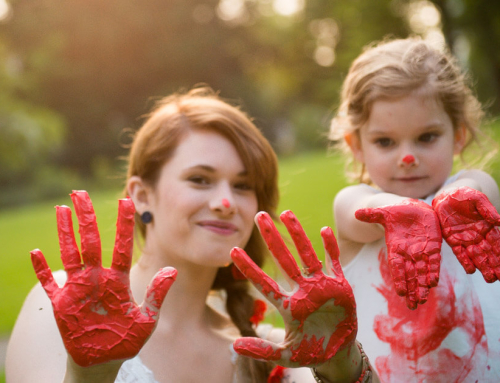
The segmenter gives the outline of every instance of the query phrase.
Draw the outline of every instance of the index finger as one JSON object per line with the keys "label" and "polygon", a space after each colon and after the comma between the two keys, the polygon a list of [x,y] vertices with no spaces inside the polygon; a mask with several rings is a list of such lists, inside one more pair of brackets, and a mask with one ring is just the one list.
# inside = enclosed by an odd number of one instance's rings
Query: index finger
{"label": "index finger", "polygon": [[317,271],[322,269],[322,264],[318,259],[311,243],[295,215],[289,209],[280,215],[280,218],[285,225],[293,240],[296,248],[303,263],[306,268],[308,274],[312,274]]}
{"label": "index finger", "polygon": [[259,212],[256,217],[256,222],[259,228],[260,232],[273,256],[278,262],[282,269],[289,275],[291,279],[297,282],[302,279],[301,272],[294,258],[286,246],[280,234],[276,228],[269,214],[263,212]]}
{"label": "index finger", "polygon": [[81,239],[81,253],[84,264],[88,266],[101,266],[101,243],[94,210],[91,200],[86,191],[73,191],[71,196],[75,209],[79,224],[79,231]]}
{"label": "index finger", "polygon": [[134,219],[135,208],[133,202],[130,198],[128,198],[119,200],[117,227],[115,243],[111,268],[120,271],[129,272],[132,261],[133,241]]}

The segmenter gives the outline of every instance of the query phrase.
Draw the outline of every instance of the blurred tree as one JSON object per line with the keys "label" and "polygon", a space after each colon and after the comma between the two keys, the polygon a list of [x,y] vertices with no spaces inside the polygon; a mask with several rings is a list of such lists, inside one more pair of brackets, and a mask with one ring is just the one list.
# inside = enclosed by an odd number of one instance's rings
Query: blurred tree
{"label": "blurred tree", "polygon": [[[74,168],[85,175],[99,173],[99,168],[125,152],[119,145],[121,131],[127,127],[136,128],[140,123],[139,117],[151,108],[153,100],[177,90],[205,83],[220,91],[223,96],[241,103],[281,153],[289,153],[299,149],[325,145],[322,136],[327,127],[329,115],[336,106],[341,84],[351,62],[366,44],[389,35],[404,37],[412,32],[408,17],[409,6],[418,0],[348,1],[310,0],[12,0],[12,17],[0,26],[0,30],[6,37],[9,51],[21,62],[22,77],[28,85],[15,91],[19,100],[53,110],[62,115],[68,126],[62,151],[56,157],[57,163]],[[454,3],[469,7],[473,0],[435,0],[435,4],[442,10],[445,31],[477,29],[470,12],[452,12],[449,4]],[[470,50],[477,58],[470,61],[488,67],[489,74],[494,72],[484,53],[488,47],[480,48],[478,43]],[[491,19],[492,25],[482,20],[480,28],[493,29],[497,22]],[[486,46],[488,39],[476,31],[476,39]],[[489,45],[490,55],[500,53]],[[488,84],[492,89],[500,86]]]}
{"label": "blurred tree", "polygon": [[442,14],[443,30],[447,42],[457,55],[470,70],[477,83],[477,90],[482,101],[490,104],[492,112],[496,114],[500,113],[500,2],[484,0],[432,0]]}
{"label": "blurred tree", "polygon": [[26,101],[17,96],[18,91],[29,89],[29,84],[19,75],[20,63],[16,57],[9,54],[5,49],[4,40],[0,38],[0,182],[2,186],[0,194],[0,206],[4,206],[18,202],[22,202],[26,197],[23,189],[19,185],[33,186],[33,182],[48,163],[50,158],[56,155],[61,150],[66,126],[62,117],[54,111]]}

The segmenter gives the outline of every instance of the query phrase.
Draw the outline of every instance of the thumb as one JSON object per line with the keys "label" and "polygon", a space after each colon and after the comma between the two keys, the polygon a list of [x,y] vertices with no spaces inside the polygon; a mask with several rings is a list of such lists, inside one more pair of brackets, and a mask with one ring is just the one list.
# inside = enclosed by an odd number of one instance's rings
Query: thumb
{"label": "thumb", "polygon": [[360,209],[355,212],[355,217],[359,220],[364,222],[373,223],[377,223],[384,224],[385,222],[385,210],[384,210],[380,208],[363,208],[365,209]]}
{"label": "thumb", "polygon": [[487,196],[481,193],[476,195],[476,208],[483,218],[488,222],[494,225],[500,225],[500,214],[496,210],[489,200]]}
{"label": "thumb", "polygon": [[256,337],[242,337],[244,338],[239,338],[233,343],[233,347],[236,352],[241,355],[255,359],[259,360],[270,361],[276,361],[281,359],[281,348],[276,344],[267,340]]}
{"label": "thumb", "polygon": [[141,312],[146,315],[155,319],[157,319],[159,311],[166,295],[177,276],[177,269],[170,267],[166,267],[158,271],[149,285],[147,289],[143,304],[141,306]]}

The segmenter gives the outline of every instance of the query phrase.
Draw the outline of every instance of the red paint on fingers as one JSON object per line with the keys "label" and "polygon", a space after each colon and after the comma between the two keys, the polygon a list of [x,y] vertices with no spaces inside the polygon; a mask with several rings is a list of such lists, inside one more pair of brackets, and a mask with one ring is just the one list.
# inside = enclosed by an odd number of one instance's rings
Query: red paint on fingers
{"label": "red paint on fingers", "polygon": [[407,306],[411,309],[415,309],[418,305],[426,302],[430,287],[436,287],[439,280],[439,276],[441,255],[440,255],[442,239],[440,223],[438,217],[432,208],[424,202],[413,199],[409,199],[398,204],[371,209],[361,209],[356,212],[356,218],[365,222],[383,224],[385,231],[385,237],[388,253],[388,262],[397,295],[406,296]]}
{"label": "red paint on fingers", "polygon": [[467,273],[471,274],[475,272],[476,268],[480,270],[486,282],[491,283],[500,279],[500,216],[494,207],[489,201],[486,195],[474,189],[467,187],[461,187],[451,191],[442,193],[433,200],[432,204],[440,220],[443,236],[452,249],[455,255]]}

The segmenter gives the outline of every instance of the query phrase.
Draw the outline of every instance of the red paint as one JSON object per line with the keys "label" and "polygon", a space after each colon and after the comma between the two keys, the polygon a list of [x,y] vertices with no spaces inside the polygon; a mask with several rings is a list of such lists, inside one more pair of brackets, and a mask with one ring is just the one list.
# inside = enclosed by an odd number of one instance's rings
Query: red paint
{"label": "red paint", "polygon": [[270,374],[268,378],[267,383],[281,383],[284,376],[284,374],[285,368],[281,366],[278,365],[274,367]]}
{"label": "red paint", "polygon": [[246,278],[236,266],[234,263],[231,266],[231,271],[232,277],[236,280],[246,280]]}
{"label": "red paint", "polygon": [[383,224],[385,231],[385,236],[388,252],[388,260],[397,295],[406,297],[407,306],[411,309],[415,309],[418,305],[426,302],[430,288],[438,285],[440,267],[442,238],[440,225],[437,215],[431,207],[422,201],[412,199],[408,199],[399,204],[377,208],[359,209],[355,214],[357,219],[366,222]]}
{"label": "red paint", "polygon": [[243,339],[234,347],[239,353],[260,359],[275,360],[277,350],[288,350],[283,357],[290,366],[304,366],[323,363],[332,357],[340,350],[352,344],[356,338],[357,328],[356,307],[352,290],[344,276],[338,260],[339,252],[333,232],[330,228],[324,228],[321,232],[325,248],[331,260],[333,277],[324,274],[321,265],[310,242],[297,219],[291,211],[285,211],[280,217],[291,235],[307,273],[302,275],[296,262],[284,243],[270,216],[266,213],[259,213],[256,220],[262,235],[273,255],[286,273],[296,284],[292,292],[285,291],[257,266],[253,262],[244,251],[238,248],[233,249],[231,255],[234,262],[243,273],[278,309],[287,323],[286,344],[262,343],[262,339],[248,338]]}
{"label": "red paint", "polygon": [[500,279],[500,227],[500,216],[494,207],[483,193],[468,187],[461,187],[450,192],[442,193],[435,198],[432,203],[441,224],[443,236],[452,249],[457,258],[467,273],[472,274],[478,269],[482,274],[486,282],[491,283]]}
{"label": "red paint", "polygon": [[135,303],[130,293],[129,278],[133,245],[134,209],[133,202],[129,199],[120,200],[118,214],[116,238],[111,268],[101,268],[101,248],[95,215],[90,198],[85,191],[78,191],[71,194],[78,220],[81,238],[81,259],[72,228],[70,208],[63,206],[57,208],[57,221],[62,261],[68,277],[64,286],[60,289],[55,282],[44,257],[40,250],[31,251],[32,263],[38,278],[52,302],[55,318],[66,349],[78,365],[85,367],[114,360],[127,359],[137,354],[153,331],[160,307],[168,290],[175,279],[177,272],[172,268],[164,268],[157,273],[148,289],[144,303],[140,307]]}
{"label": "red paint", "polygon": [[415,162],[415,157],[413,155],[409,154],[405,156],[402,160],[405,164],[411,164]]}
{"label": "red paint", "polygon": [[249,357],[256,359],[270,361],[276,361],[281,359],[281,354],[282,350],[275,345],[268,341],[259,338],[245,337],[236,340],[233,344],[234,349],[240,354]]}
{"label": "red paint", "polygon": [[264,318],[265,313],[267,309],[267,306],[265,302],[261,300],[257,299],[254,302],[253,314],[250,318],[250,322],[254,324],[254,325],[258,325]]}
{"label": "red paint", "polygon": [[[387,299],[388,314],[375,316],[373,328],[378,338],[390,345],[390,355],[377,357],[374,362],[381,380],[385,382],[399,382],[410,376],[419,381],[440,382],[444,381],[463,382],[467,381],[468,375],[474,368],[481,370],[487,355],[487,347],[482,314],[478,299],[472,291],[466,291],[458,298],[453,288],[457,281],[449,274],[447,269],[443,269],[439,285],[430,291],[427,303],[413,311],[407,309],[405,300],[395,294],[389,266],[383,249],[379,255],[381,274],[385,283],[375,288]],[[466,341],[466,345],[458,346],[461,354],[457,355],[444,341],[453,332],[462,334],[461,340]],[[457,347],[456,343],[451,347]]]}
{"label": "red paint", "polygon": [[228,200],[224,198],[223,197],[222,202],[223,206],[227,208],[229,208],[231,206],[229,200]]}

